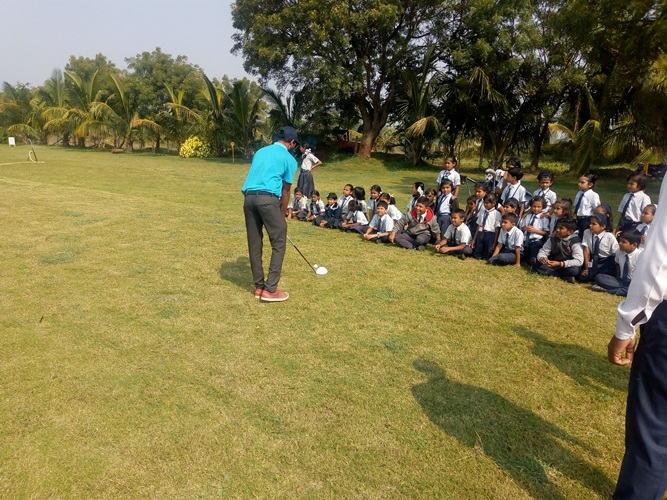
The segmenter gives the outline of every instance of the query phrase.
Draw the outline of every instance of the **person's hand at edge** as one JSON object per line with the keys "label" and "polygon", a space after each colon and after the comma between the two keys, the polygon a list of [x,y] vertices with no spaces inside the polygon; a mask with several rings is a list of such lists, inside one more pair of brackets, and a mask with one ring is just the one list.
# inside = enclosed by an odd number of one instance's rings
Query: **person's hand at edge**
{"label": "person's hand at edge", "polygon": [[623,340],[613,336],[608,345],[608,359],[610,363],[621,366],[630,365],[633,359],[636,342],[636,338],[634,337],[629,339]]}

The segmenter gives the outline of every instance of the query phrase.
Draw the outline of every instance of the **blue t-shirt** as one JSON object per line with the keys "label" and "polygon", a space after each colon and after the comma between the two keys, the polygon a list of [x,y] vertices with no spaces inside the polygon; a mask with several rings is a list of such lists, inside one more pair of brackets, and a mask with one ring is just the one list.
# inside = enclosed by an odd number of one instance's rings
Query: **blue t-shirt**
{"label": "blue t-shirt", "polygon": [[247,190],[254,191],[267,191],[279,197],[282,195],[282,190],[283,182],[292,184],[297,168],[297,161],[282,143],[276,142],[257,151],[253,158],[251,166],[241,191],[245,194]]}

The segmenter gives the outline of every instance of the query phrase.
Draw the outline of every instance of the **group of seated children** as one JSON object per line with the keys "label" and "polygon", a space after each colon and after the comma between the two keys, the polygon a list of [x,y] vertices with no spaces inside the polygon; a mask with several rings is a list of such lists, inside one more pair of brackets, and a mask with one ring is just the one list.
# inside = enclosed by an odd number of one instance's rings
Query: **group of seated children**
{"label": "group of seated children", "polygon": [[312,222],[317,226],[358,232],[368,241],[391,243],[407,249],[424,250],[427,244],[434,243],[436,252],[466,258],[470,256],[484,260],[493,265],[527,265],[540,274],[560,277],[569,281],[591,282],[593,290],[625,296],[656,210],[645,190],[648,180],[644,174],[634,173],[627,178],[627,193],[619,204],[620,221],[614,233],[612,225],[612,208],[601,203],[598,194],[593,191],[598,176],[590,173],[581,176],[578,183],[580,189],[573,201],[567,198],[558,199],[552,188],[554,176],[549,171],[538,174],[539,188],[531,196],[521,184],[523,173],[518,159],[509,159],[505,186],[493,192],[493,186],[483,182],[475,185],[475,194],[467,199],[465,209],[459,208],[458,200],[461,178],[456,169],[456,158],[450,155],[438,177],[439,191],[428,189],[420,181],[414,184],[406,213],[401,213],[395,206],[393,197],[376,185],[370,188],[370,201],[365,203],[365,189],[346,184],[340,201],[334,192],[327,195],[327,206],[322,202],[318,192],[314,191],[309,205],[298,188],[288,209],[288,217]]}

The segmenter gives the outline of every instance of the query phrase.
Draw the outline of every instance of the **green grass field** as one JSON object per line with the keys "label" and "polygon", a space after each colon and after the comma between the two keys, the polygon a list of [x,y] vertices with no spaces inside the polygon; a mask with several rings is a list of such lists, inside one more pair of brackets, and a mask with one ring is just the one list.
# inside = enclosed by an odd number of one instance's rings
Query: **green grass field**
{"label": "green grass field", "polygon": [[[512,268],[492,268],[481,263],[367,243],[350,235],[290,220],[289,234],[310,261],[330,268],[328,276],[316,276],[289,246],[280,286],[292,294],[282,305],[255,302],[247,255],[240,188],[248,168],[248,162],[185,160],[175,157],[36,148],[40,164],[25,164],[28,148],[0,148],[2,291],[0,303],[0,497],[13,498],[159,497],[164,498],[261,497],[582,498],[610,496],[623,452],[623,424],[628,371],[606,363],[606,345],[613,332],[618,298]],[[397,162],[349,160],[329,164],[314,172],[318,190],[340,192],[344,184],[378,185],[395,194],[402,209],[413,181],[434,184],[438,169],[409,170]],[[625,190],[622,179],[602,180],[597,191],[616,208]],[[576,179],[556,179],[558,195],[575,195]]]}

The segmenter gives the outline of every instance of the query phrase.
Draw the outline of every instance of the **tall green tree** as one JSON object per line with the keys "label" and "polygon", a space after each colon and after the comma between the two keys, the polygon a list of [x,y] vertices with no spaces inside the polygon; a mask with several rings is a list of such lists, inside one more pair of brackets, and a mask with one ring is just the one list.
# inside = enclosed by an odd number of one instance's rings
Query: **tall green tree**
{"label": "tall green tree", "polygon": [[362,123],[362,136],[359,156],[369,157],[374,142],[387,121],[396,97],[396,86],[403,68],[412,60],[420,60],[426,44],[437,26],[437,20],[445,6],[443,2],[434,0],[352,0],[345,2],[334,0],[308,0],[274,3],[257,0],[237,0],[232,9],[233,24],[236,29],[234,50],[244,56],[246,70],[260,75],[262,82],[272,79],[276,80],[280,88],[301,88],[308,82],[315,84],[320,92],[331,100],[339,98],[353,98]]}

